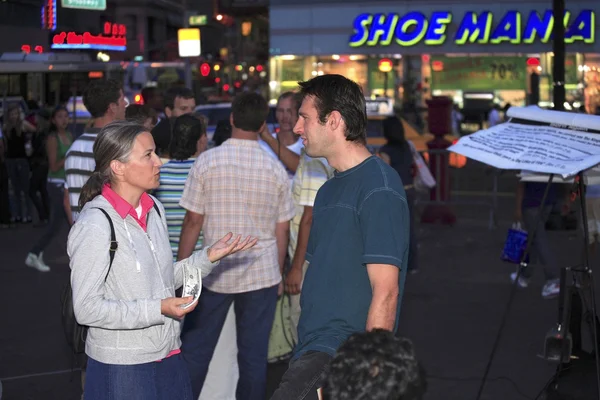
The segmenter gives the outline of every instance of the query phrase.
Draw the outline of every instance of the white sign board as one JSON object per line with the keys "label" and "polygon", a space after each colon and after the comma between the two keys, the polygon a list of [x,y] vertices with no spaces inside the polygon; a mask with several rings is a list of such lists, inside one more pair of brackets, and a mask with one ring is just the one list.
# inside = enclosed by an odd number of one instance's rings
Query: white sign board
{"label": "white sign board", "polygon": [[200,30],[197,28],[184,28],[178,30],[178,41],[179,57],[197,57],[201,55],[201,47]]}
{"label": "white sign board", "polygon": [[[581,130],[595,130],[600,128],[600,117],[578,115],[587,119],[576,118],[577,114],[542,110],[528,107],[524,108],[510,109],[508,115],[519,120],[498,125],[462,138],[448,150],[501,169],[525,170],[540,173],[561,175],[563,179],[600,164],[600,134],[584,132]],[[577,122],[577,127],[571,124]]]}

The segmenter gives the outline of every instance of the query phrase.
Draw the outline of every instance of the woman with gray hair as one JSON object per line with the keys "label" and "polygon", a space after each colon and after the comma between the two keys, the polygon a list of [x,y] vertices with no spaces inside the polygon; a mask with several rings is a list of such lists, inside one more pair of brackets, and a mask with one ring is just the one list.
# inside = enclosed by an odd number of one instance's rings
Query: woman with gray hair
{"label": "woman with gray hair", "polygon": [[[143,127],[132,122],[120,121],[109,124],[102,129],[93,146],[96,169],[83,188],[80,198],[81,214],[69,233],[68,250],[70,261],[74,311],[78,322],[89,327],[86,343],[87,365],[84,398],[88,400],[111,398],[133,400],[192,399],[189,375],[180,353],[180,331],[182,318],[195,308],[197,297],[175,298],[175,290],[183,285],[185,274],[207,276],[222,257],[251,248],[258,240],[250,237],[241,240],[241,235],[228,234],[211,246],[193,254],[187,259],[174,263],[169,242],[164,209],[158,201],[146,193],[158,186],[161,162],[156,154],[152,135]],[[198,282],[197,292],[202,287]]]}

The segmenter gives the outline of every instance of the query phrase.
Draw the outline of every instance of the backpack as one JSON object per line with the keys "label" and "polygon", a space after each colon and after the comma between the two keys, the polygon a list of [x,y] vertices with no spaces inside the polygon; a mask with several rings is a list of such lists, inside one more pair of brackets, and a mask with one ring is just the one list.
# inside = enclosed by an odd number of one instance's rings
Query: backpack
{"label": "backpack", "polygon": [[[72,292],[70,278],[63,290],[61,297],[62,315],[62,324],[67,342],[75,354],[81,354],[85,353],[85,342],[88,330],[88,326],[82,325],[77,322],[74,312]],[[112,220],[106,211],[102,208],[94,207],[101,211],[108,220],[110,227],[110,238],[109,259],[110,257],[109,267],[104,280],[105,283],[110,272],[118,245]],[[154,207],[160,219],[162,217],[158,207],[154,202]]]}
{"label": "backpack", "polygon": [[[62,313],[62,324],[67,342],[75,354],[81,354],[85,352],[85,340],[87,336],[88,327],[78,323],[75,317],[73,305],[72,289],[70,279],[63,289],[61,297]],[[118,245],[113,223],[107,212],[103,209],[97,208],[103,213],[108,220],[110,227],[110,244],[109,253],[110,261],[108,270],[104,280],[106,282],[109,273],[111,268]]]}

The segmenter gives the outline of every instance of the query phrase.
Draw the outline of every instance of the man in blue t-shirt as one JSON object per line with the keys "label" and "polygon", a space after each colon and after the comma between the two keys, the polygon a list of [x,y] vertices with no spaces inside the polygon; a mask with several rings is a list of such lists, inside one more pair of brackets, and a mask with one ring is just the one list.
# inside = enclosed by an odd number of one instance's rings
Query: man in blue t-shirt
{"label": "man in blue t-shirt", "polygon": [[309,264],[302,288],[298,341],[291,363],[272,399],[316,399],[322,372],[343,342],[353,333],[378,328],[396,331],[406,271],[409,239],[409,214],[403,185],[397,172],[369,152],[365,145],[367,119],[364,95],[357,84],[340,75],[324,75],[300,84],[303,100],[294,132],[301,135],[307,154],[312,157],[324,157],[336,171],[335,175],[321,187],[316,197],[306,259]]}

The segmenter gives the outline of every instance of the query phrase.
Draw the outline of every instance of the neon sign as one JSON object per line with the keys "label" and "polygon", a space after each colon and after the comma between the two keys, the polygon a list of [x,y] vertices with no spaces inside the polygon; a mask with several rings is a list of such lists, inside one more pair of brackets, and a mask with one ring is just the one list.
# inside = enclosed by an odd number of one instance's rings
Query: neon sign
{"label": "neon sign", "polygon": [[106,22],[104,25],[103,34],[94,35],[89,32],[85,32],[81,34],[73,32],[63,32],[53,35],[51,49],[88,49],[114,51],[126,51],[126,29],[125,25]]}
{"label": "neon sign", "polygon": [[[30,54],[32,50],[32,47],[32,46],[28,44],[25,44],[21,46],[21,51],[26,54]],[[43,46],[39,45],[35,45],[34,47],[33,45],[33,51],[34,51],[39,54],[43,53],[44,51]]]}
{"label": "neon sign", "polygon": [[[447,39],[447,29],[453,18],[452,13],[447,11],[433,12],[429,18],[416,10],[402,15],[396,14],[362,14],[356,17],[353,25],[354,32],[349,41],[350,47],[373,46],[388,46],[394,41],[401,47],[413,46],[421,42],[431,46],[444,44]],[[492,13],[488,11],[466,13],[458,26],[453,39],[457,45],[474,44],[499,44],[505,42],[516,44],[531,44],[537,39],[544,44],[550,41],[554,20],[552,10],[547,10],[541,15],[536,11],[531,11],[525,19],[519,11],[510,10],[505,13],[496,24]],[[563,22],[565,26],[565,43],[569,44],[579,41],[590,44],[595,42],[595,12],[590,10],[582,10],[574,19],[569,11],[565,12]]]}
{"label": "neon sign", "polygon": [[46,0],[44,5],[41,9],[41,19],[42,29],[45,29],[53,31],[56,29],[57,25],[57,3],[56,5],[57,0]]}

